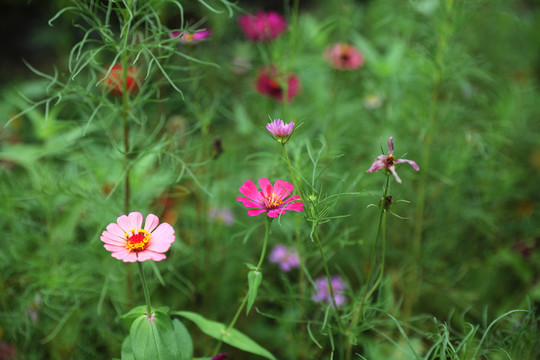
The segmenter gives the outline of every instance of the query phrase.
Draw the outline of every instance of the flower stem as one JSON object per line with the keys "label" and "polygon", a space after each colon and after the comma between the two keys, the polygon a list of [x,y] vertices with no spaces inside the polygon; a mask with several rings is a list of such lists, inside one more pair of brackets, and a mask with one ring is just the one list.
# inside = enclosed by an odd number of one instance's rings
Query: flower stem
{"label": "flower stem", "polygon": [[[261,267],[265,257],[268,241],[271,226],[272,218],[267,217],[266,221],[265,238],[264,236],[263,246],[259,260],[256,269],[257,271],[261,271]],[[249,290],[245,295],[241,303],[232,320],[225,330],[225,335],[233,328],[237,321],[247,302],[249,294]],[[213,353],[215,354],[219,352],[222,344],[222,340],[220,340],[215,349]]]}
{"label": "flower stem", "polygon": [[284,143],[282,143],[283,152],[288,165],[289,170],[291,175],[292,180],[297,193],[300,195],[301,199],[304,199],[304,197],[301,189],[296,181],[292,167],[292,165],[287,153],[286,148],[286,144]]}
{"label": "flower stem", "polygon": [[344,328],[335,299],[333,288],[331,282],[331,278],[329,270],[324,252],[322,246],[321,241],[320,241],[316,227],[316,224],[313,233],[316,241],[321,255],[321,257],[327,278],[329,291],[331,296],[333,308],[334,308],[338,324],[341,331],[345,329]]}
{"label": "flower stem", "polygon": [[[374,246],[372,250],[371,259],[371,264],[366,285],[369,288],[375,263],[376,252],[380,236],[382,239],[382,244],[381,263],[379,275],[371,288],[365,292],[359,305],[354,312],[352,320],[348,330],[348,335],[352,334],[353,329],[357,326],[359,320],[364,306],[377,288],[382,280],[384,272],[386,249],[386,210],[384,204],[385,199],[388,195],[390,174],[388,171],[386,174],[386,181],[381,202],[377,233]],[[347,340],[346,359],[350,360],[352,355],[352,343],[350,337]]]}
{"label": "flower stem", "polygon": [[144,271],[142,266],[142,262],[137,261],[140,276],[144,294],[145,296],[147,311],[147,315],[149,318],[152,314],[151,307],[150,296],[148,288]]}

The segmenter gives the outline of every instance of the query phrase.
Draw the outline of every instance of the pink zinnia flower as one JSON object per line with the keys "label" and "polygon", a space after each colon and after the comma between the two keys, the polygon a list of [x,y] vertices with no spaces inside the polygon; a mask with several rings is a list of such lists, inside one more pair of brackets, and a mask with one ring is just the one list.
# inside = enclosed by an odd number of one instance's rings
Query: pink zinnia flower
{"label": "pink zinnia flower", "polygon": [[112,252],[113,257],[126,262],[145,261],[147,260],[160,261],[167,257],[162,253],[167,252],[175,239],[173,227],[167,223],[163,223],[158,227],[159,220],[157,216],[150,214],[146,217],[144,228],[141,228],[143,219],[142,213],[137,212],[131,212],[128,216],[124,215],[118,217],[117,223],[112,223],[107,226],[107,230],[103,232],[100,238],[104,243],[105,249]]}
{"label": "pink zinnia flower", "polygon": [[270,263],[277,263],[282,271],[287,272],[293,268],[297,268],[299,265],[299,257],[297,252],[295,248],[291,247],[287,247],[281,244],[278,244],[273,247],[272,251],[269,256]]}
{"label": "pink zinnia flower", "polygon": [[388,151],[387,155],[380,155],[377,157],[372,165],[366,172],[371,172],[376,171],[383,168],[388,169],[393,175],[398,183],[401,183],[401,180],[397,174],[395,170],[395,164],[400,163],[408,163],[417,171],[419,171],[419,167],[414,161],[405,159],[396,159],[393,154],[394,150],[393,138],[391,136],[388,141]]}
{"label": "pink zinnia flower", "polygon": [[[324,277],[317,278],[315,281],[316,290],[312,297],[315,302],[320,302],[328,304],[333,307],[334,305],[332,301],[332,298],[327,278],[323,276]],[[334,295],[335,302],[337,307],[344,305],[347,301],[347,297],[342,293],[347,289],[347,285],[340,276],[333,276],[330,281]]]}
{"label": "pink zinnia flower", "polygon": [[170,33],[170,38],[178,38],[179,42],[185,44],[194,44],[199,42],[207,38],[212,34],[211,30],[202,30],[193,32],[179,31],[174,31]]}
{"label": "pink zinnia flower", "polygon": [[295,123],[293,122],[286,124],[281,119],[276,119],[266,125],[266,129],[273,135],[275,136],[276,141],[283,144],[287,142],[292,132]]}
{"label": "pink zinnia flower", "polygon": [[353,46],[348,44],[343,44],[339,43],[327,48],[325,52],[325,57],[334,68],[341,70],[354,70],[362,66],[364,62],[364,58],[362,54]]}
{"label": "pink zinnia flower", "polygon": [[286,93],[287,101],[291,102],[294,97],[298,95],[299,91],[299,81],[298,77],[291,73],[284,75],[278,73],[277,69],[273,65],[269,68],[261,68],[255,86],[258,92],[263,95],[271,97],[278,101],[283,101],[284,94],[286,86]]}
{"label": "pink zinnia flower", "polygon": [[273,11],[266,12],[259,10],[256,15],[243,15],[238,18],[238,22],[244,33],[247,38],[253,41],[266,41],[273,40],[286,31],[287,25],[284,17]]}
{"label": "pink zinnia flower", "polygon": [[277,180],[273,186],[267,178],[260,178],[259,183],[262,191],[259,191],[256,186],[251,180],[247,180],[238,190],[247,197],[237,197],[237,200],[242,202],[244,206],[254,208],[247,211],[249,216],[255,216],[260,214],[266,212],[270,218],[275,218],[287,211],[302,211],[304,206],[303,202],[292,202],[300,199],[299,194],[286,199],[292,192],[294,188],[292,184],[282,180]]}

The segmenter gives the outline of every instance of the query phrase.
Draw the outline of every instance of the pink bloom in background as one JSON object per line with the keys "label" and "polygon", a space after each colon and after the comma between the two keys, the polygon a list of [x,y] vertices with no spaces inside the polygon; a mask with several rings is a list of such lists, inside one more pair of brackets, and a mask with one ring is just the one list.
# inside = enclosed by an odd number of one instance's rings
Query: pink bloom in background
{"label": "pink bloom in background", "polygon": [[266,11],[259,10],[256,15],[243,15],[238,18],[238,22],[248,40],[257,41],[266,41],[273,40],[286,31],[287,25],[285,18],[274,11],[264,12]]}
{"label": "pink bloom in background", "polygon": [[287,272],[293,268],[297,268],[299,265],[299,257],[297,252],[294,247],[287,247],[281,244],[276,244],[273,248],[269,256],[269,261],[272,263],[277,263],[282,271]]}
{"label": "pink bloom in background", "polygon": [[209,219],[210,220],[219,224],[225,224],[226,226],[230,226],[234,224],[234,214],[231,210],[227,208],[223,208],[211,207],[208,213]]}
{"label": "pink bloom in background", "polygon": [[228,359],[228,357],[226,353],[221,353],[213,357],[212,358],[211,360],[223,360]]}
{"label": "pink bloom in background", "polygon": [[0,360],[14,360],[19,359],[17,352],[14,346],[10,344],[6,343],[0,341]]}
{"label": "pink bloom in background", "polygon": [[247,211],[249,216],[255,216],[266,212],[270,218],[275,218],[287,211],[302,211],[304,206],[302,202],[292,202],[300,199],[299,195],[295,195],[287,198],[292,192],[294,188],[292,184],[282,180],[277,180],[273,187],[268,179],[262,178],[258,180],[262,191],[258,190],[256,186],[251,180],[247,180],[238,190],[247,197],[237,197],[237,200],[242,202],[245,207],[254,208]]}
{"label": "pink bloom in background", "polygon": [[333,67],[340,70],[354,70],[362,66],[364,62],[364,58],[362,54],[353,46],[348,44],[343,44],[339,43],[327,48],[325,52],[325,56],[328,61],[331,65]]}
{"label": "pink bloom in background", "polygon": [[193,32],[179,31],[174,31],[170,33],[170,38],[178,38],[179,42],[185,44],[194,44],[199,42],[207,38],[212,34],[211,30],[202,30]]}
{"label": "pink bloom in background", "polygon": [[162,253],[167,252],[175,239],[173,227],[167,223],[163,223],[158,226],[159,220],[157,216],[150,214],[146,217],[145,226],[141,229],[143,218],[142,214],[138,212],[131,212],[128,216],[124,215],[118,217],[117,223],[112,223],[107,226],[107,230],[103,232],[100,238],[104,243],[105,249],[112,252],[113,257],[126,262],[145,261],[147,260],[160,261],[167,257]]}
{"label": "pink bloom in background", "polygon": [[395,170],[395,164],[400,163],[408,163],[417,171],[419,171],[419,167],[414,161],[405,159],[396,159],[393,154],[394,150],[393,138],[391,136],[388,141],[388,151],[387,155],[379,155],[375,160],[370,168],[365,172],[371,172],[376,171],[383,168],[388,169],[393,175],[398,183],[401,183],[401,180],[397,174]]}
{"label": "pink bloom in background", "polygon": [[[330,290],[328,285],[328,281],[326,277],[320,277],[315,280],[316,291],[311,298],[316,302],[320,302],[328,304],[333,306],[333,304]],[[331,279],[331,284],[334,294],[335,301],[337,306],[341,306],[347,302],[347,297],[343,293],[347,288],[347,284],[342,280],[340,276],[333,276]]]}
{"label": "pink bloom in background", "polygon": [[281,119],[276,119],[266,125],[266,129],[275,137],[278,142],[283,144],[287,142],[292,132],[295,123],[293,122],[286,124]]}
{"label": "pink bloom in background", "polygon": [[273,98],[278,101],[283,101],[284,93],[286,92],[287,101],[291,102],[294,97],[298,95],[299,91],[299,81],[298,77],[291,73],[285,75],[278,73],[277,69],[273,66],[269,68],[261,68],[255,85],[256,89],[260,94]]}

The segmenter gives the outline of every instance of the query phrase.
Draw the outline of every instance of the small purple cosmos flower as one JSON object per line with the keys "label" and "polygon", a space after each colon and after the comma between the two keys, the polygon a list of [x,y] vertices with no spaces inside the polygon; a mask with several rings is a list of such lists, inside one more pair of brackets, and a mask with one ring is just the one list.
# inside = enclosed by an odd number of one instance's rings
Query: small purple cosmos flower
{"label": "small purple cosmos flower", "polygon": [[297,252],[295,248],[291,247],[287,247],[281,244],[278,244],[273,247],[272,251],[269,256],[270,263],[278,263],[281,270],[285,272],[289,272],[293,268],[297,268],[299,265],[299,257]]}
{"label": "small purple cosmos flower", "polygon": [[169,34],[171,38],[178,38],[179,42],[183,44],[194,44],[199,42],[207,38],[212,34],[211,30],[202,30],[193,32],[179,31],[173,31]]}
{"label": "small purple cosmos flower", "polygon": [[295,123],[293,122],[286,124],[281,119],[276,119],[266,125],[266,129],[272,134],[279,143],[283,144],[287,142],[293,130]]}
{"label": "small purple cosmos flower", "polygon": [[405,159],[396,159],[393,154],[394,150],[393,137],[390,137],[388,143],[388,151],[387,155],[379,155],[375,160],[370,168],[365,172],[371,172],[376,171],[383,168],[388,169],[393,175],[398,183],[402,182],[395,170],[395,164],[400,163],[408,163],[417,171],[419,171],[419,167],[414,161]]}
{"label": "small purple cosmos flower", "polygon": [[[334,306],[332,300],[331,293],[328,285],[328,281],[326,277],[320,277],[315,280],[316,291],[311,298],[316,302],[320,302],[328,304],[331,306]],[[342,293],[347,289],[347,285],[340,276],[333,276],[331,279],[331,284],[334,294],[335,301],[337,307],[344,305],[347,301],[347,297]]]}

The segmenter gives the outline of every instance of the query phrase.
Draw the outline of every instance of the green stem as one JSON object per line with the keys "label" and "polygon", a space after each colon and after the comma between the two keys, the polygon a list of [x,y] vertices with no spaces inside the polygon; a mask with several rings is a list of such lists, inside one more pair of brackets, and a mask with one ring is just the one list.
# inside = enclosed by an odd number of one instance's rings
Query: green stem
{"label": "green stem", "polygon": [[338,323],[340,330],[343,332],[344,328],[335,299],[333,288],[331,282],[331,276],[329,270],[324,252],[322,246],[321,241],[320,241],[316,227],[315,228],[313,233],[318,246],[325,271],[327,277],[328,287],[330,292],[332,303]]}
{"label": "green stem", "polygon": [[294,174],[291,162],[288,156],[288,154],[286,150],[286,144],[282,143],[283,152],[288,165],[288,166],[293,183],[297,193],[300,195],[301,199],[304,199],[304,195],[302,192],[301,188],[299,187],[295,177]]}
{"label": "green stem", "polygon": [[[348,331],[349,336],[355,327],[356,327],[360,318],[364,306],[378,286],[382,280],[384,272],[386,249],[386,233],[385,229],[386,225],[386,210],[384,206],[385,199],[388,195],[390,175],[388,171],[386,174],[386,181],[383,194],[381,201],[380,212],[378,224],[378,228],[374,246],[372,250],[371,259],[371,264],[366,285],[369,288],[375,264],[376,250],[378,246],[379,238],[382,238],[381,266],[378,278],[370,289],[365,292],[359,305],[355,311],[350,325]],[[346,355],[346,359],[350,360],[352,355],[352,343],[350,337],[347,340]]]}
{"label": "green stem", "polygon": [[152,314],[151,307],[150,296],[148,288],[144,271],[142,266],[142,262],[137,261],[139,262],[137,262],[142,284],[143,290],[145,296],[147,311],[147,315],[149,318]]}
{"label": "green stem", "polygon": [[[267,217],[266,221],[265,238],[264,236],[263,246],[256,270],[261,272],[261,267],[264,260],[268,243],[268,240],[271,226],[272,218]],[[237,321],[247,302],[249,294],[249,290],[244,297],[230,324],[226,327],[225,333],[227,333],[233,328]],[[216,354],[218,353],[220,349],[222,344],[222,340],[220,340],[215,349],[213,353]]]}

